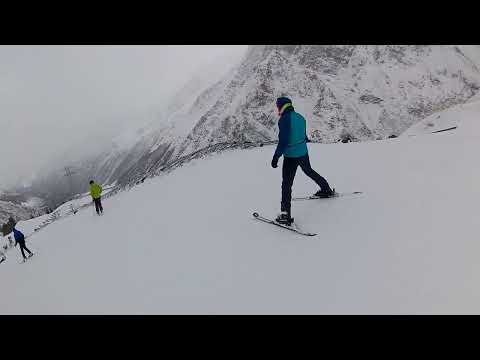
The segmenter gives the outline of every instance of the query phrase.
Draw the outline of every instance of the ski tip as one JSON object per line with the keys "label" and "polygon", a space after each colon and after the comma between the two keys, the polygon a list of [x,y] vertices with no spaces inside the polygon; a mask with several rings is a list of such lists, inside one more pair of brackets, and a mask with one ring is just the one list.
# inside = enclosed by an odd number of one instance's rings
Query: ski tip
{"label": "ski tip", "polygon": [[257,212],[254,212],[253,215],[253,217],[257,218],[259,215]]}

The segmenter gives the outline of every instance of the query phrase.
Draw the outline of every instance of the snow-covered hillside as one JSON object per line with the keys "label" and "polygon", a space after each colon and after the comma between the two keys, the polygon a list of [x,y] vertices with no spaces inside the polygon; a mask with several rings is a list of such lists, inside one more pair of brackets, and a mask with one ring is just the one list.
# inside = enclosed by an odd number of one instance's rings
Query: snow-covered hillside
{"label": "snow-covered hillside", "polygon": [[446,110],[433,114],[411,127],[401,135],[404,137],[409,136],[414,136],[439,132],[456,130],[459,127],[463,128],[465,134],[465,127],[476,126],[474,122],[472,123],[471,119],[478,119],[480,112],[480,96],[476,96],[469,101],[463,104],[460,104]]}
{"label": "snow-covered hillside", "polygon": [[[475,166],[480,145],[480,125],[475,115],[462,121],[463,130],[389,140],[343,144],[309,144],[312,165],[339,191],[362,190],[363,196],[293,203],[293,214],[299,226],[320,233],[316,237],[308,238],[253,220],[252,211],[272,216],[279,210],[281,170],[269,167],[273,146],[224,153],[191,163],[104,201],[105,215],[97,218],[90,207],[54,223],[28,238],[28,246],[39,253],[25,264],[18,264],[19,250],[15,249],[0,266],[0,313],[5,314],[300,314],[375,314],[480,313],[480,263],[478,259],[480,244],[477,238],[480,168]],[[310,194],[316,190],[314,184],[299,171],[294,186],[294,195]]]}

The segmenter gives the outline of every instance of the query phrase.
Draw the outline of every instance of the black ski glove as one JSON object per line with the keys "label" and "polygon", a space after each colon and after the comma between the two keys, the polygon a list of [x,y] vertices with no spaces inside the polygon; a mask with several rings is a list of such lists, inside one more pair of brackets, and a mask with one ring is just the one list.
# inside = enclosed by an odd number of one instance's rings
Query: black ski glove
{"label": "black ski glove", "polygon": [[278,157],[274,156],[271,162],[272,169],[273,168],[277,168],[278,164]]}

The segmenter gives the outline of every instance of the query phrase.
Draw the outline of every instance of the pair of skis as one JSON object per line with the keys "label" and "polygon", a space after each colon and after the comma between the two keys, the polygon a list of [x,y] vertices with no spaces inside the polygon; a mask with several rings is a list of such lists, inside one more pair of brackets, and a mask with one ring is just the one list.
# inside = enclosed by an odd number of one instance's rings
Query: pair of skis
{"label": "pair of skis", "polygon": [[[284,224],[279,223],[276,221],[262,216],[258,213],[254,211],[253,216],[254,218],[260,221],[267,223],[289,230],[305,236],[315,236],[318,234],[304,231],[301,229],[293,222],[291,226]],[[351,192],[335,193],[335,195],[327,198],[318,197],[318,196],[297,197],[293,197],[291,201],[312,200],[324,200],[353,195],[358,195],[363,193],[355,190],[355,192]]]}

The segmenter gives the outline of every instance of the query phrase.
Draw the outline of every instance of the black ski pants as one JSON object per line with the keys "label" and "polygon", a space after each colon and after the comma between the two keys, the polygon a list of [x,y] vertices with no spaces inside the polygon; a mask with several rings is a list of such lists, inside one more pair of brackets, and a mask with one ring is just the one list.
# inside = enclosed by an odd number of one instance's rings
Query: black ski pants
{"label": "black ski pants", "polygon": [[284,157],[283,161],[282,176],[282,190],[281,211],[287,211],[290,216],[291,210],[291,199],[292,187],[298,165],[300,166],[303,172],[315,182],[319,186],[322,191],[328,191],[330,187],[326,179],[313,170],[311,167],[308,154],[304,156],[296,158]]}
{"label": "black ski pants", "polygon": [[32,253],[26,246],[24,239],[23,241],[18,242],[18,244],[20,247],[21,252],[24,259],[26,257],[24,251],[25,250],[30,254]]}
{"label": "black ski pants", "polygon": [[101,211],[103,214],[103,208],[101,202],[101,197],[98,197],[100,198],[94,199],[95,207],[97,213],[98,215]]}

